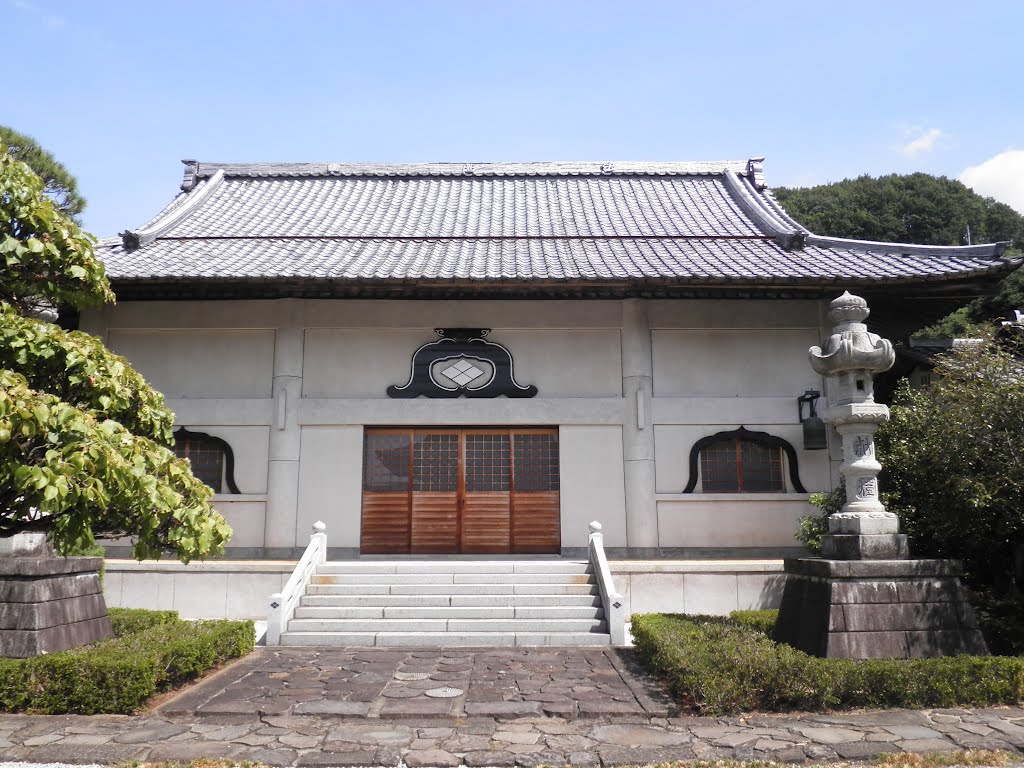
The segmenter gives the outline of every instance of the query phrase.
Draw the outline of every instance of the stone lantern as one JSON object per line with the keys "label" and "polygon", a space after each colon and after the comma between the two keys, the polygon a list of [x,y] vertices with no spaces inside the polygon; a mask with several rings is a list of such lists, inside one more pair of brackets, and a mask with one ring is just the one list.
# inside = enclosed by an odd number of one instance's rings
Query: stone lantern
{"label": "stone lantern", "polygon": [[892,343],[868,331],[864,322],[870,313],[865,299],[846,293],[831,302],[828,316],[835,326],[824,347],[809,348],[810,366],[825,378],[827,403],[823,418],[837,430],[842,442],[843,460],[839,470],[845,482],[846,502],[840,511],[829,516],[829,533],[822,537],[822,557],[785,560],[786,581],[774,638],[813,655],[843,658],[898,658],[988,653],[959,579],[960,565],[957,561],[911,559],[896,516],[885,509],[879,498],[878,475],[882,467],[876,456],[874,434],[889,417],[887,406],[873,402],[873,376],[891,368],[895,358]]}
{"label": "stone lantern", "polygon": [[906,536],[900,534],[897,516],[887,512],[879,499],[878,474],[881,468],[875,454],[874,432],[890,417],[887,406],[873,402],[873,375],[886,371],[894,365],[895,355],[891,342],[868,331],[864,323],[870,312],[864,299],[845,292],[831,303],[828,317],[836,325],[824,348],[811,347],[809,351],[810,366],[827,380],[827,406],[823,420],[835,427],[842,440],[843,462],[839,470],[844,479],[847,500],[842,510],[829,517],[829,533],[822,541],[822,556],[842,560],[879,559],[906,559],[908,555]]}

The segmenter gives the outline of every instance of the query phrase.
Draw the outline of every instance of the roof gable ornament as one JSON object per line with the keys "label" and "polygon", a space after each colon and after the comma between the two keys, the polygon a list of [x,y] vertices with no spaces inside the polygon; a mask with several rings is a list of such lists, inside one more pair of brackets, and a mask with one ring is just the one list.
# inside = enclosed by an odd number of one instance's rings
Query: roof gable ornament
{"label": "roof gable ornament", "polygon": [[192,159],[184,159],[181,161],[184,165],[184,173],[182,182],[180,186],[181,190],[185,192],[189,192],[195,187],[198,182],[199,165],[199,161]]}
{"label": "roof gable ornament", "polygon": [[514,378],[512,353],[502,345],[485,339],[491,329],[475,328],[436,328],[439,339],[421,346],[413,355],[409,381],[402,386],[392,385],[385,390],[389,398],[408,399],[424,396],[430,398],[448,399],[461,397],[474,398],[493,398],[501,396],[512,398],[532,398],[539,392],[535,385],[522,386]]}
{"label": "roof gable ornament", "polygon": [[760,191],[764,190],[766,186],[763,173],[763,164],[765,157],[760,157],[750,158],[747,162],[746,171],[745,175],[749,178],[756,189]]}

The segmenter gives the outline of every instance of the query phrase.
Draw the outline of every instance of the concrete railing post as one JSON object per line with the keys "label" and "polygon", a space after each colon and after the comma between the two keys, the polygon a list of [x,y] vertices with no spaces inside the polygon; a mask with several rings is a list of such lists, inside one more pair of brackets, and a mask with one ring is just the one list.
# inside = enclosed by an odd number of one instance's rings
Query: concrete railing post
{"label": "concrete railing post", "polygon": [[266,636],[266,646],[279,645],[281,636],[294,613],[295,608],[319,566],[325,563],[327,550],[326,525],[318,520],[313,526],[313,532],[310,537],[310,542],[282,591],[271,595],[268,602],[268,624]]}
{"label": "concrete railing post", "polygon": [[611,643],[616,646],[626,645],[625,630],[626,619],[623,596],[615,590],[612,576],[603,545],[602,525],[596,521],[589,523],[589,539],[588,544],[589,560],[599,587],[601,599],[609,629]]}

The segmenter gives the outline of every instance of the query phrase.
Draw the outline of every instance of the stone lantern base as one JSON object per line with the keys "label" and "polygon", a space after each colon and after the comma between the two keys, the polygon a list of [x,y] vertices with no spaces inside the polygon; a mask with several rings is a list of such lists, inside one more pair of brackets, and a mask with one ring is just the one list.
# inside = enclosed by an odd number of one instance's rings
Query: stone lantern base
{"label": "stone lantern base", "polygon": [[98,557],[55,557],[41,536],[19,535],[8,539],[0,539],[0,657],[22,658],[61,651],[112,637],[112,631],[99,579],[99,570],[103,559]]}
{"label": "stone lantern base", "polygon": [[987,656],[988,650],[959,580],[960,563],[948,560],[837,560],[803,558],[785,560],[787,577],[774,638],[814,656],[853,659],[930,657],[969,654]]}

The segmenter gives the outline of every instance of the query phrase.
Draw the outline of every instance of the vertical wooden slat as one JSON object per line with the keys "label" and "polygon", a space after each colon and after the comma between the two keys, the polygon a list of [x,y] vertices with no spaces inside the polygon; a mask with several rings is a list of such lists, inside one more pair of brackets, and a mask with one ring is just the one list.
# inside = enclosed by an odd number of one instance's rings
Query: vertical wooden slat
{"label": "vertical wooden slat", "polygon": [[[511,519],[511,552],[518,554],[558,554],[560,550],[560,497],[558,477],[559,469],[558,433],[556,429],[522,429],[511,431],[513,464],[514,468]],[[539,457],[529,447],[532,440],[541,440],[547,447]]]}
{"label": "vertical wooden slat", "polygon": [[[409,496],[411,485],[411,466],[407,467],[404,478],[400,472],[389,480],[383,470],[371,462],[380,462],[380,457],[369,457],[370,452],[386,443],[401,459],[403,447],[411,460],[411,430],[380,429],[366,431],[364,439],[364,479],[363,483],[360,551],[367,554],[409,554],[411,527]],[[387,486],[390,490],[374,490]]]}
{"label": "vertical wooden slat", "polygon": [[409,554],[410,520],[410,512],[408,502],[408,494],[404,492],[392,493],[380,493],[364,492],[362,499],[362,519],[360,549],[363,554]]}

